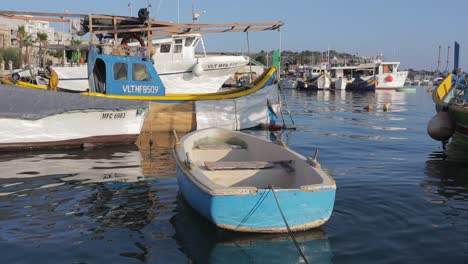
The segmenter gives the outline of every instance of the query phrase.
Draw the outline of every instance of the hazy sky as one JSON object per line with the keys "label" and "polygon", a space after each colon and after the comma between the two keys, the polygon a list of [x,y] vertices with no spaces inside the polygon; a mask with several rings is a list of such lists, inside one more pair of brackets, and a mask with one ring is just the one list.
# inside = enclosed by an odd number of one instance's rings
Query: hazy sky
{"label": "hazy sky", "polygon": [[[177,22],[179,17],[180,22],[191,22],[192,5],[197,10],[205,10],[199,21],[203,23],[214,23],[284,21],[286,25],[281,29],[281,34],[277,31],[249,33],[250,51],[270,50],[280,48],[280,38],[282,50],[300,51],[305,50],[325,50],[329,47],[338,51],[367,56],[375,56],[382,51],[387,61],[400,61],[403,68],[435,70],[437,64],[438,46],[442,45],[442,69],[446,68],[447,46],[451,46],[450,59],[453,63],[453,43],[456,39],[461,44],[461,66],[468,71],[468,12],[468,0],[453,0],[447,1],[423,0],[267,0],[152,0],[151,16],[156,15],[158,6],[160,7],[157,19]],[[17,0],[13,1],[2,1],[1,10],[60,12],[66,10],[72,13],[101,13],[121,15],[128,15],[130,11],[127,3],[133,2],[133,15],[138,9],[147,5],[147,0],[77,0],[73,1],[55,0]],[[246,33],[206,34],[205,43],[208,51],[226,51],[247,52]]]}

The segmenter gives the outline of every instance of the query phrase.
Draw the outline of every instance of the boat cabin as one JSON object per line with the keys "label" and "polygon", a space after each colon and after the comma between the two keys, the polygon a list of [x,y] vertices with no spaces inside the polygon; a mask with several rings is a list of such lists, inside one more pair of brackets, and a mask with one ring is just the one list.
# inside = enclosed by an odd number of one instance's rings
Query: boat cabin
{"label": "boat cabin", "polygon": [[155,39],[152,42],[153,46],[155,49],[155,53],[152,58],[156,61],[186,60],[195,58],[195,50],[199,43],[203,41],[200,34],[185,34],[183,35],[177,35],[170,37]]}
{"label": "boat cabin", "polygon": [[[99,48],[94,45],[90,45],[88,61],[88,79],[91,92],[96,92],[104,94],[113,95],[142,96],[165,96],[165,88],[150,59],[142,52],[138,54],[128,54],[126,50],[113,50],[111,54],[104,54]],[[139,51],[145,50],[144,48]]]}

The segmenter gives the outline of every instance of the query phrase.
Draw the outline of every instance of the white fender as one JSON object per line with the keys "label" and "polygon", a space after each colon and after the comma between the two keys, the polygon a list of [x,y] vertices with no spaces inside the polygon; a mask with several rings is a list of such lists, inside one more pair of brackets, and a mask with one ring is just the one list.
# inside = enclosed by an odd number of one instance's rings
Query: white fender
{"label": "white fender", "polygon": [[203,75],[204,71],[202,65],[197,60],[197,62],[192,68],[192,72],[195,76],[199,77]]}

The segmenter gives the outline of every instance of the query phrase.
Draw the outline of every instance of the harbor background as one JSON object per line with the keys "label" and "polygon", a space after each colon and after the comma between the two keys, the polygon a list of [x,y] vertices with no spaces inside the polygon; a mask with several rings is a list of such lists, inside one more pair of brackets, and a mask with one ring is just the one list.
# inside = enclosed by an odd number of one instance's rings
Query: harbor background
{"label": "harbor background", "polygon": [[[465,263],[468,252],[468,168],[460,161],[445,159],[440,142],[433,141],[426,133],[427,122],[436,113],[427,87],[418,87],[415,93],[404,93],[393,91],[354,93],[343,91],[284,91],[298,129],[282,133],[250,130],[245,132],[272,140],[280,137],[294,150],[306,156],[312,156],[316,149],[320,149],[319,162],[335,178],[337,185],[335,208],[329,221],[321,228],[295,235],[310,263]],[[225,232],[215,228],[191,210],[178,194],[174,160],[172,154],[173,136],[166,133],[146,132],[139,150],[136,145],[107,148],[11,153],[0,153],[0,247],[4,263],[17,263],[37,261],[52,263],[193,263],[298,263],[301,258],[287,235],[256,235]],[[385,103],[391,103],[389,112],[382,109]],[[369,104],[375,106],[372,111],[364,110]]]}

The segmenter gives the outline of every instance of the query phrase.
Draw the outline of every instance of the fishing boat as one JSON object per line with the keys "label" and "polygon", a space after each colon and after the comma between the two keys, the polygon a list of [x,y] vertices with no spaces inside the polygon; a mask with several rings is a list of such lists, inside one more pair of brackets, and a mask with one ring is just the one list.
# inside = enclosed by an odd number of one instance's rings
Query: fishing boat
{"label": "fishing boat", "polygon": [[281,141],[276,144],[269,141],[239,132],[216,128],[209,128],[186,134],[176,145],[174,153],[177,166],[177,178],[181,194],[190,205],[200,214],[220,228],[244,232],[277,233],[305,230],[323,225],[331,215],[334,204],[336,187],[334,179],[325,172],[315,158],[306,158],[286,147]]}
{"label": "fishing boat", "polygon": [[365,63],[357,65],[341,66],[336,66],[331,68],[330,72],[333,77],[333,81],[339,78],[346,78],[353,81],[358,74],[362,80],[371,80],[373,79],[377,81],[376,85],[376,89],[387,90],[393,90],[400,87],[403,87],[407,77],[409,71],[399,71],[398,68],[401,62],[389,62],[378,60],[371,63]]}
{"label": "fishing boat", "polygon": [[378,82],[374,79],[372,79],[364,80],[358,77],[351,82],[348,82],[345,89],[351,91],[375,91],[377,83]]}
{"label": "fishing boat", "polygon": [[332,81],[329,75],[326,71],[322,71],[321,75],[312,76],[306,80],[299,80],[297,84],[296,88],[300,89],[317,90],[321,90],[330,89],[332,82]]}
{"label": "fishing boat", "polygon": [[450,74],[433,90],[432,98],[436,106],[437,114],[429,121],[427,129],[428,133],[433,139],[445,142],[449,141],[455,132],[468,137],[468,95],[466,75],[460,72],[457,74]]}
{"label": "fishing boat", "polygon": [[[200,55],[196,55],[195,51],[200,44],[204,42],[201,34],[191,33],[193,34],[183,34],[155,39],[152,41],[153,53],[151,58],[163,84],[165,85],[167,93],[176,94],[207,93],[213,93],[219,91],[228,78],[232,76],[240,69],[249,63],[249,58],[245,56],[212,55],[208,56],[205,49],[205,45],[201,45],[204,52]],[[69,89],[84,91],[89,87],[87,78],[88,74],[86,65],[79,64],[70,66],[60,65],[55,65],[51,67],[57,74],[59,79],[59,87]],[[148,44],[136,35],[127,39],[123,38],[120,44],[124,43],[130,47],[134,47]],[[112,50],[108,45],[104,52],[110,53]],[[106,41],[109,45],[113,43],[112,39]],[[131,42],[134,37],[135,41]]]}
{"label": "fishing boat", "polygon": [[[48,86],[19,81],[0,87],[0,126],[2,133],[0,140],[0,150],[40,148],[47,147],[82,146],[88,144],[109,144],[134,142],[141,130],[148,110],[154,103],[169,104],[191,103],[190,121],[196,120],[192,128],[197,129],[212,126],[219,126],[236,130],[250,128],[264,124],[268,125],[270,111],[277,111],[279,106],[277,91],[276,68],[267,69],[258,79],[244,87],[216,93],[168,94],[166,88],[152,63],[148,47],[138,47],[131,49],[124,45],[114,47],[110,53],[104,52],[105,45],[90,43],[87,66],[89,89],[83,92],[58,88],[57,77],[52,71]],[[124,29],[117,27],[127,21],[135,21],[134,18],[99,15],[86,15],[89,21],[101,21],[95,27],[89,24],[90,39],[94,39],[94,34],[111,34],[119,41],[119,35],[130,31],[144,33],[149,38],[153,35],[182,32],[187,33],[195,26],[188,24],[175,24],[149,20],[143,22],[150,27],[142,28],[140,23],[131,28],[128,23]],[[245,25],[242,30],[258,30],[257,26],[265,27],[264,23]],[[115,24],[111,27],[102,25],[107,23]]]}

